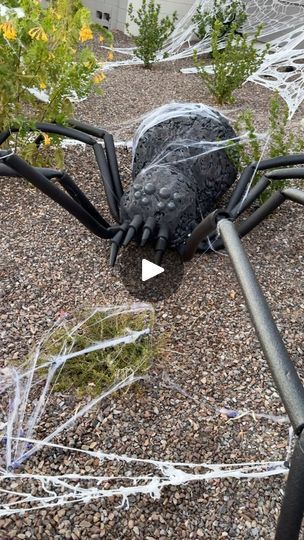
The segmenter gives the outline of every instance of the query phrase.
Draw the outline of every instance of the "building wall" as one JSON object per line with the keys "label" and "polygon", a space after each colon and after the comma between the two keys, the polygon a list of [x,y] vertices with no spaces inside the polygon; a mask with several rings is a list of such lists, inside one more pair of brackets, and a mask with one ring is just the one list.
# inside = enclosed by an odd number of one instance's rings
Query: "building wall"
{"label": "building wall", "polygon": [[[161,6],[161,16],[172,15],[177,10],[178,20],[185,15],[193,4],[195,0],[156,0],[156,3],[159,3]],[[129,0],[128,4],[132,2],[135,12],[139,9],[141,5],[141,0]],[[135,33],[137,28],[132,24],[130,24],[130,32]],[[126,21],[128,19],[126,13]]]}
{"label": "building wall", "polygon": [[[104,14],[108,14],[110,18],[108,25],[110,29],[117,29],[125,31],[125,26],[128,21],[128,17],[127,13],[129,4],[132,3],[134,7],[134,11],[137,11],[141,5],[141,0],[83,0],[84,5],[88,7],[92,13],[93,19],[105,25],[107,25]],[[170,15],[176,10],[180,19],[184,14],[185,15],[195,0],[157,0],[157,3],[161,3],[161,13],[163,16]],[[130,30],[133,34],[136,29],[130,22]],[[99,18],[100,14],[103,14],[102,20]]]}

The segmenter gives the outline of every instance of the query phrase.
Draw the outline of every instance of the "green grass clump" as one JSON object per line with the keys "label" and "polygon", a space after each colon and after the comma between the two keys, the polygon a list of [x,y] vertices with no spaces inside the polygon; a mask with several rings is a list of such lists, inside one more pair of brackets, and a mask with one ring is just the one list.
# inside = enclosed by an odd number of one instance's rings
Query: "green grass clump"
{"label": "green grass clump", "polygon": [[[78,395],[88,395],[95,396],[100,394],[105,389],[133,373],[137,375],[145,373],[149,368],[157,349],[151,334],[141,336],[135,343],[117,345],[110,348],[91,351],[66,361],[55,376],[54,391],[59,392],[75,389]],[[54,330],[44,344],[39,360],[40,365],[59,355],[81,351],[101,341],[127,335],[129,330],[140,331],[148,327],[152,329],[154,321],[153,312],[148,311],[137,313],[121,313],[97,311],[90,316],[84,313],[79,317],[65,321]],[[77,320],[85,320],[77,326]]]}

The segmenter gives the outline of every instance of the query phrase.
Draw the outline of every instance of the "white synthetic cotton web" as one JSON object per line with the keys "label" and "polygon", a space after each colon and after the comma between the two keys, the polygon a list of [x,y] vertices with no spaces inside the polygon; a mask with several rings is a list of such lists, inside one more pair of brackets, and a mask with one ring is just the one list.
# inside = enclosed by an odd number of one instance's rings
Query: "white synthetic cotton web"
{"label": "white synthetic cotton web", "polygon": [[[257,26],[262,24],[261,41],[261,47],[265,41],[271,42],[271,49],[259,70],[247,80],[263,85],[272,90],[278,91],[289,107],[291,118],[304,98],[304,28],[303,24],[304,18],[304,0],[254,0],[243,3],[247,13],[247,20],[243,26],[243,31],[252,34],[256,31]],[[156,62],[172,61],[192,57],[195,49],[199,55],[210,52],[210,37],[207,36],[199,42],[195,36],[195,25],[192,19],[198,7],[203,11],[212,13],[214,6],[214,0],[197,0],[186,15],[177,23],[176,27],[163,48],[157,55]],[[142,61],[135,56],[133,48],[124,49],[118,48],[115,52],[129,56],[124,60],[106,63],[105,69],[127,65],[142,64]],[[188,73],[195,71],[190,69]]]}
{"label": "white synthetic cotton web", "polygon": [[264,86],[270,90],[277,91],[286,102],[289,109],[289,119],[293,116],[304,98],[304,26],[303,26],[273,41],[272,44],[271,53],[267,55],[261,66],[248,80]]}
{"label": "white synthetic cotton web", "polygon": [[[0,371],[0,394],[3,394],[3,401],[8,398],[8,408],[5,420],[6,429],[5,440],[5,458],[1,464],[7,469],[18,466],[31,456],[38,448],[34,445],[28,450],[21,438],[33,438],[39,426],[39,422],[46,409],[52,388],[64,366],[71,360],[83,357],[90,353],[110,349],[117,348],[117,360],[120,352],[119,347],[136,342],[151,332],[153,309],[151,305],[141,303],[128,306],[97,308],[84,313],[81,321],[77,321],[72,328],[67,323],[65,316],[59,320],[47,334],[27,360],[21,366],[7,367]],[[52,432],[46,436],[43,442],[49,442],[60,433],[68,428],[100,401],[119,389],[129,385],[137,379],[132,369],[127,366],[121,372],[122,379],[85,405],[72,416],[66,419]],[[138,330],[132,329],[126,324],[122,331],[118,331],[115,337],[91,341],[85,348],[80,346],[82,336],[87,328],[99,333],[104,331],[102,325],[114,323],[127,316],[130,318],[140,314],[145,315],[143,319],[142,328]],[[48,343],[52,343],[52,351],[55,347],[56,353],[45,352]],[[35,396],[37,386],[39,390],[39,397]]]}
{"label": "white synthetic cotton web", "polygon": [[141,123],[135,133],[133,140],[133,153],[137,147],[139,139],[143,136],[146,131],[155,126],[172,118],[187,117],[191,115],[204,117],[208,116],[215,119],[217,118],[216,112],[206,105],[199,103],[175,102],[171,102],[149,112],[141,118]]}
{"label": "white synthetic cotton web", "polygon": [[[50,396],[52,388],[65,365],[73,359],[82,357],[93,351],[110,350],[115,352],[113,362],[117,362],[122,346],[149,338],[152,328],[154,312],[150,304],[137,304],[100,308],[86,311],[78,321],[73,317],[71,326],[69,315],[64,313],[47,334],[27,360],[21,365],[3,368],[0,372],[0,390],[2,406],[8,399],[8,408],[3,410],[0,427],[3,434],[0,470],[0,517],[33,510],[114,497],[119,498],[122,505],[128,505],[130,495],[148,494],[153,498],[160,498],[163,487],[183,485],[190,482],[223,478],[247,479],[268,477],[288,472],[283,460],[246,463],[210,463],[172,462],[167,460],[139,458],[122,454],[104,452],[102,447],[94,450],[70,447],[55,441],[59,435],[72,427],[94,407],[114,393],[147,377],[126,368],[119,380],[96,397],[79,404],[74,412],[68,411],[66,418],[63,413],[65,409],[64,396],[61,396],[60,411],[57,422],[48,432],[43,431],[43,438],[38,438],[40,420],[46,412],[49,422],[52,418]],[[113,321],[122,320],[123,324],[117,327],[117,335],[110,337],[106,334],[103,339],[95,340],[83,349],[75,338],[84,335],[85,329],[96,325],[96,315],[102,315],[102,321]],[[68,471],[56,474],[51,474],[34,465],[31,459],[36,452],[44,452],[44,464],[48,468],[48,459],[53,457],[56,453],[68,455]],[[245,415],[252,415],[255,421],[261,418],[281,424],[288,422],[287,417],[244,411],[236,411],[222,407],[216,407],[208,404],[212,414],[221,415],[233,422]],[[76,460],[93,460],[96,468],[96,474],[81,473]],[[163,372],[162,381],[164,387],[189,395]],[[133,317],[140,317],[140,329],[133,328]],[[54,354],[46,346],[49,342],[58,346]],[[292,434],[289,432],[288,455],[292,444]]]}
{"label": "white synthetic cotton web", "polygon": [[[208,140],[200,135],[200,138],[194,137],[191,131],[191,127],[185,126],[185,130],[183,136],[177,133],[174,140],[170,128],[168,131],[168,137],[164,134],[161,147],[159,151],[153,158],[141,171],[141,173],[150,169],[162,168],[166,168],[186,162],[189,166],[199,158],[215,152],[223,150],[227,151],[227,156],[231,155],[231,160],[235,159],[235,165],[237,165],[238,154],[233,152],[233,148],[240,144],[243,144],[249,141],[250,133],[246,132],[241,133],[237,136],[221,140]],[[166,122],[171,119],[177,119],[176,125],[178,122],[178,118],[188,119],[193,118],[202,118],[202,129],[209,118],[214,120],[215,126],[220,123],[220,118],[227,120],[229,119],[218,111],[200,103],[171,102],[153,110],[143,116],[134,136],[132,145],[133,163],[139,142],[144,136],[146,132],[153,127]],[[255,133],[257,140],[265,140],[267,134],[261,134]]]}

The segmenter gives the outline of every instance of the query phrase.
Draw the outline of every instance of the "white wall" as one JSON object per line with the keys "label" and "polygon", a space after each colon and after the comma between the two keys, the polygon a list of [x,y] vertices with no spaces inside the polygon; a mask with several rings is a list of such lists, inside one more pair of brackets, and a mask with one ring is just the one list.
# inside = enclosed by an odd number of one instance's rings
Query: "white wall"
{"label": "white wall", "polygon": [[[178,20],[187,13],[194,2],[194,0],[156,0],[156,4],[157,3],[161,5],[161,16],[172,15],[177,10]],[[132,3],[135,11],[137,11],[141,6],[141,0],[128,0],[128,4]],[[130,22],[130,31],[134,34],[136,31],[136,27]],[[127,17],[126,21],[129,22]]]}
{"label": "white wall", "polygon": [[[129,4],[132,3],[134,7],[134,11],[137,11],[141,5],[141,0],[82,0],[84,5],[91,11],[93,20],[106,26],[108,25],[110,29],[118,29],[125,32],[125,26],[128,21],[128,17],[127,13]],[[172,15],[176,10],[179,18],[186,14],[194,2],[194,0],[157,0],[155,1],[161,5],[161,16]],[[110,14],[110,21],[108,22],[104,19],[98,19],[97,12]],[[130,31],[135,34],[136,31],[136,27],[130,23]],[[42,5],[47,5],[47,0],[42,0]]]}

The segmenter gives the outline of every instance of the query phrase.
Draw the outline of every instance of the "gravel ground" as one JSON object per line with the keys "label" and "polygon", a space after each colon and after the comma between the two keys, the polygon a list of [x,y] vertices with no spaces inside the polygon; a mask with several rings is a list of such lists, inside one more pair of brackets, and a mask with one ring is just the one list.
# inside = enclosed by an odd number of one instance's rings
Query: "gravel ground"
{"label": "gravel ground", "polygon": [[[108,451],[143,457],[174,461],[224,463],[286,459],[288,426],[247,416],[232,422],[212,411],[220,406],[279,415],[284,412],[250,322],[240,291],[227,256],[215,253],[208,256],[198,256],[186,265],[184,279],[178,291],[169,298],[156,304],[156,333],[169,335],[163,353],[152,368],[150,380],[137,389],[113,397],[84,418],[60,439],[61,443],[80,448],[92,445]],[[54,320],[61,309],[70,311],[83,305],[90,306],[132,300],[121,281],[119,264],[113,271],[108,265],[108,244],[94,237],[60,208],[20,180],[3,179],[1,183],[1,256],[2,298],[0,315],[1,323],[1,356],[5,365],[12,359],[22,358]],[[272,539],[283,493],[284,477],[272,477],[262,480],[217,480],[165,488],[161,500],[152,500],[149,496],[131,497],[129,510],[117,508],[119,500],[94,501],[85,505],[74,505],[0,520],[0,538],[65,539],[105,538],[112,540],[220,539],[224,538],[268,540]],[[288,203],[246,238],[244,243],[292,358],[303,377],[303,225],[301,208]],[[195,76],[184,76],[178,72],[183,62],[176,65],[165,63],[146,73],[139,67],[116,69],[109,73],[103,98],[91,98],[77,106],[77,118],[103,126],[125,138],[133,131],[128,128],[118,131],[123,122],[130,121],[155,107],[173,100],[212,102]],[[98,206],[106,212],[104,197],[91,153],[78,147],[67,150],[66,167]],[[254,108],[259,128],[265,129],[269,92],[249,83],[237,93],[237,106],[230,110],[231,118],[241,109]],[[45,450],[36,454],[24,468],[28,471],[61,472],[71,470],[70,455]],[[58,410],[75,410],[74,396],[56,395],[49,403],[47,417],[40,423],[39,436],[58,425]],[[117,152],[124,181],[129,177],[131,155],[126,149]],[[92,474],[97,470],[93,459],[75,458],[74,467]],[[164,375],[181,388],[182,392],[164,382]],[[295,116],[294,125],[298,125],[303,109]]]}

